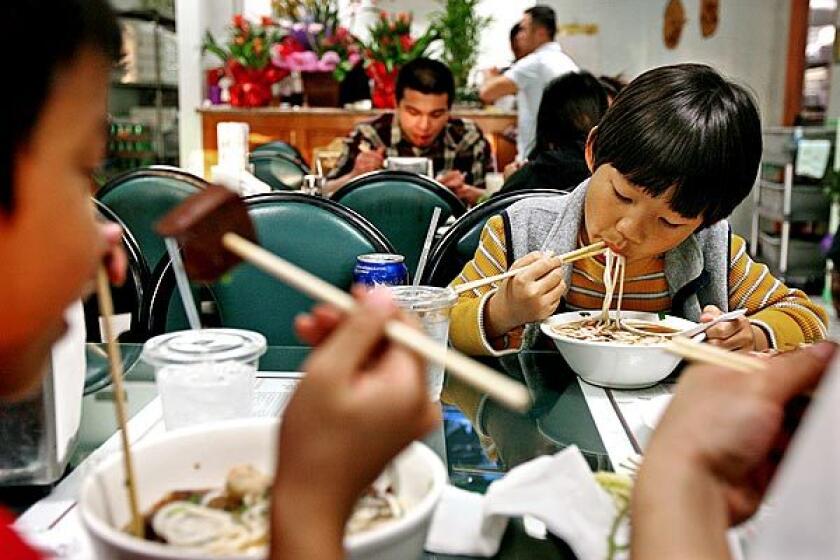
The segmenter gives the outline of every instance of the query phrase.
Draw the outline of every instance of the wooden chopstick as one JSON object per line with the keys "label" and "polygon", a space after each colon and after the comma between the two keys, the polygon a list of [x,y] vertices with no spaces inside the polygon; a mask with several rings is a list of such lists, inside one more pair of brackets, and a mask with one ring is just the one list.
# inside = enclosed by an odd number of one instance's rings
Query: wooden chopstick
{"label": "wooden chopstick", "polygon": [[144,522],[139,510],[136,480],[127,429],[127,418],[124,399],[125,395],[123,384],[123,366],[121,354],[112,326],[111,319],[114,313],[112,296],[107,272],[104,267],[100,265],[97,276],[97,292],[103,325],[104,334],[107,344],[109,363],[109,369],[113,386],[116,417],[121,438],[126,485],[131,518],[129,526],[129,533],[139,538],[144,538]]}
{"label": "wooden chopstick", "polygon": [[[458,294],[462,293],[490,284],[498,282],[516,275],[524,270],[524,268],[511,269],[500,274],[453,286],[453,290]],[[587,246],[558,256],[562,264],[566,264],[603,253],[607,250],[604,242],[598,242]]]}
{"label": "wooden chopstick", "polygon": [[[513,410],[525,412],[530,406],[531,399],[527,388],[518,382],[431,339],[424,333],[402,322],[390,321],[386,327],[386,334],[392,340],[416,352],[431,361],[444,365],[449,372]],[[226,233],[222,239],[223,245],[229,250],[251,264],[317,300],[331,304],[346,312],[354,309],[357,304],[350,295],[308,272],[234,233]]]}
{"label": "wooden chopstick", "polygon": [[765,370],[766,363],[761,359],[693,341],[684,337],[676,337],[664,345],[666,350],[689,360],[722,367],[748,373]]}

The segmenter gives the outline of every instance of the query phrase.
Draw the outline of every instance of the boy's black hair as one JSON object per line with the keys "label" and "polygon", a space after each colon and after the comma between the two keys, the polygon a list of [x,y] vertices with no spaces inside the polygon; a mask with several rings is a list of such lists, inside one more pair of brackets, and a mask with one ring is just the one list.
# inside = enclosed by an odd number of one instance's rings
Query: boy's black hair
{"label": "boy's black hair", "polygon": [[565,74],[552,80],[544,89],[537,116],[536,129],[536,145],[528,157],[532,160],[543,152],[562,147],[578,147],[581,151],[591,129],[596,126],[608,109],[608,99],[606,90],[598,79],[588,72],[583,71]]}
{"label": "boy's black hair", "polygon": [[425,94],[447,94],[448,106],[451,107],[454,100],[455,86],[452,72],[446,65],[438,61],[421,57],[411,61],[401,68],[398,74],[396,84],[396,99],[398,104],[403,97],[405,89],[412,89]]}
{"label": "boy's black hair", "polygon": [[[116,62],[121,58],[121,32],[115,16],[107,0],[26,0],[3,3],[0,20],[4,22],[4,41],[8,41],[5,51],[11,54],[5,59],[5,73],[13,78],[12,96],[5,104],[0,132],[2,139],[0,146],[0,212],[10,212],[13,208],[13,165],[16,154],[29,138],[47,101],[57,71],[71,63],[82,48],[88,47]],[[36,26],[38,37],[32,36]]]}
{"label": "boy's black hair", "polygon": [[546,5],[536,5],[525,10],[524,13],[530,15],[532,21],[534,25],[544,28],[552,40],[555,36],[557,31],[556,16],[554,9]]}
{"label": "boy's black hair", "polygon": [[644,73],[630,83],[617,97],[597,128],[592,132],[592,151],[594,167],[609,163],[628,180],[652,196],[660,196],[675,186],[670,203],[671,209],[686,217],[704,216],[703,228],[727,217],[752,189],[758,170],[762,147],[760,118],[753,96],[744,88],[724,78],[709,66],[698,64],[681,64],[656,68]]}

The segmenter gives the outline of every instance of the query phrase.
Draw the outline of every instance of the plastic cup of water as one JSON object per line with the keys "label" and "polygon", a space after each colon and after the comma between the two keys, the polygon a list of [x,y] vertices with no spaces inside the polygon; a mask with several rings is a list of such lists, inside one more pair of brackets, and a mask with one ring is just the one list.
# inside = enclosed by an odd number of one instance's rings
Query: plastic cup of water
{"label": "plastic cup of water", "polygon": [[[429,337],[443,345],[448,344],[448,337],[451,309],[457,300],[457,296],[454,291],[448,288],[425,286],[394,286],[390,288],[395,303],[401,308],[413,313],[419,318],[424,330]],[[444,383],[444,366],[437,363],[427,362],[427,385],[429,396],[432,401],[439,401]]]}
{"label": "plastic cup of water", "polygon": [[266,339],[260,333],[236,329],[202,329],[169,333],[155,337],[146,342],[143,349],[142,359],[155,368],[155,377],[162,404],[165,427],[169,430],[209,422],[248,417],[252,414],[255,379],[259,359],[266,349]]}

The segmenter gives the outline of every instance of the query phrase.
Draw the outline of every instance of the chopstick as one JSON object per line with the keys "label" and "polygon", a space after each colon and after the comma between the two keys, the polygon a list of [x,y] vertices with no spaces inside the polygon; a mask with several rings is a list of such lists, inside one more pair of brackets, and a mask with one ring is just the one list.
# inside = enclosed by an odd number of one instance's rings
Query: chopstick
{"label": "chopstick", "polygon": [[676,337],[664,345],[665,349],[670,352],[692,361],[718,366],[747,373],[765,370],[766,363],[758,358],[726,350],[706,344],[702,344],[683,337]]}
{"label": "chopstick", "polygon": [[[386,327],[386,334],[391,339],[432,361],[443,365],[452,374],[513,410],[524,412],[530,407],[531,399],[528,390],[521,384],[480,363],[473,360],[458,352],[430,339],[426,334],[402,322],[390,320]],[[331,304],[346,312],[352,311],[358,305],[350,295],[308,272],[234,233],[225,233],[222,239],[223,245],[229,250],[251,264],[317,300]]]}
{"label": "chopstick", "polygon": [[[509,270],[500,274],[453,286],[454,293],[459,294],[512,277],[523,271],[524,267]],[[598,242],[558,256],[562,264],[566,264],[603,253],[607,250],[604,242]]]}
{"label": "chopstick", "polygon": [[111,321],[114,312],[112,296],[107,272],[104,266],[100,266],[97,275],[97,292],[103,324],[104,334],[107,344],[109,363],[109,369],[115,394],[114,399],[116,415],[123,453],[123,459],[131,520],[129,526],[129,532],[139,538],[144,538],[144,524],[138,505],[136,479],[127,431],[127,418],[124,399],[125,395],[123,384],[123,367],[121,353],[114,334]]}

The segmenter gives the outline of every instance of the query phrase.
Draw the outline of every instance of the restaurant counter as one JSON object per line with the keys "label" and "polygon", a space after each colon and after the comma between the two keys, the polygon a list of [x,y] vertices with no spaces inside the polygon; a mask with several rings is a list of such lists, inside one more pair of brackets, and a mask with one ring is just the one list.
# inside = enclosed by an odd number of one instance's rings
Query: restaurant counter
{"label": "restaurant counter", "polygon": [[[211,106],[198,109],[202,122],[202,136],[206,173],[209,177],[209,168],[218,161],[216,128],[219,122],[244,122],[249,124],[250,130],[249,142],[250,148],[272,141],[279,140],[287,142],[298,148],[305,158],[314,166],[313,149],[327,146],[334,139],[346,136],[358,122],[374,118],[385,111],[379,110],[349,110],[337,108],[291,108],[271,107],[246,109],[227,106]],[[495,110],[461,109],[455,107],[452,116],[470,119],[476,122],[484,132],[496,156],[500,171],[516,157],[516,144],[504,135],[505,130],[516,125],[516,113]]]}

